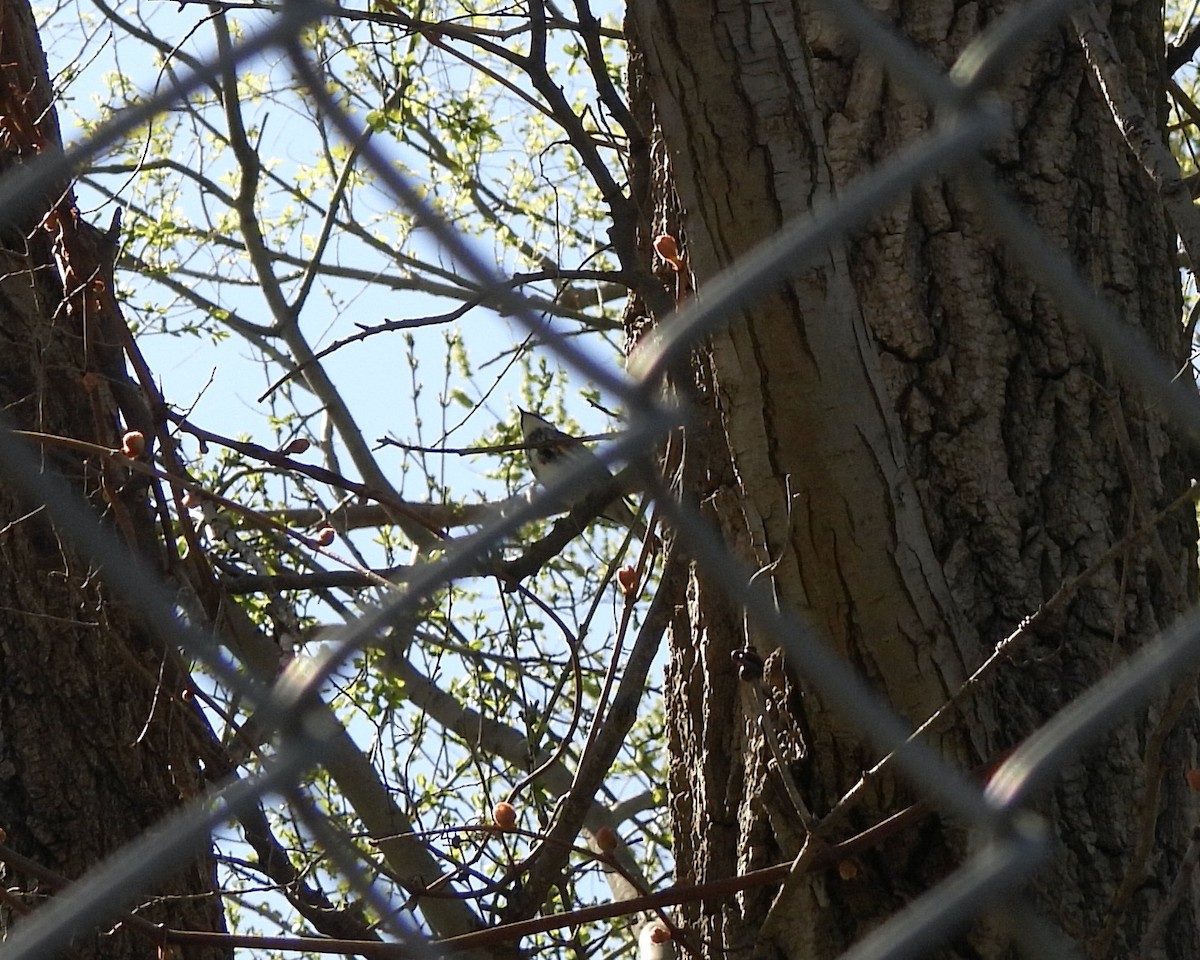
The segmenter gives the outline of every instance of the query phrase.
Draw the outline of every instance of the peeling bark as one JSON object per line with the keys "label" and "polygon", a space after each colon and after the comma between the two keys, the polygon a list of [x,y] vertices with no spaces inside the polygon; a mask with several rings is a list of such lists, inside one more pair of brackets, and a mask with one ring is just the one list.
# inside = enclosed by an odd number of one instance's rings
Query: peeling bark
{"label": "peeling bark", "polygon": [[[696,489],[734,550],[755,570],[773,562],[778,597],[798,610],[915,726],[944,704],[1000,640],[1102,554],[1187,488],[1190,465],[1159,411],[1121,386],[1108,363],[1022,272],[959,183],[933,178],[877,215],[867,230],[832,247],[822,263],[752,307],[708,343],[695,365],[701,420],[688,443],[711,458]],[[930,128],[931,110],[806,4],[638,0],[628,14],[635,112],[652,133],[645,182],[646,235],[666,229],[680,238],[699,290],[723,268]],[[998,177],[1097,287],[1176,361],[1185,356],[1171,224],[1093,87],[1075,37],[1064,25],[1013,66],[999,93],[1012,110],[1014,135],[988,153]],[[1061,840],[1055,862],[1040,880],[1046,914],[1096,955],[1134,955],[1181,861],[1190,829],[1182,770],[1194,762],[1197,711],[1192,694],[1134,721],[1064,776],[1045,814]],[[734,677],[728,654],[741,645],[739,613],[699,574],[672,641],[670,714],[677,869],[682,877],[710,880],[795,856],[795,814],[770,765],[751,699]],[[1182,510],[1091,578],[1036,636],[929,735],[947,759],[966,771],[996,759],[1167,624],[1194,599],[1194,518]],[[685,917],[707,956],[833,957],[963,861],[968,839],[953,825],[929,816],[846,868],[791,888],[773,905],[774,889]],[[825,816],[878,758],[854,727],[799,677],[803,698],[794,721],[807,734],[809,758],[792,769],[810,808]],[[1161,10],[1139,3],[1108,14],[1132,86],[1151,116],[1163,121]],[[888,14],[925,53],[946,67],[1005,4],[956,5],[939,0]],[[864,790],[828,841],[868,827],[920,795],[887,775]],[[1199,947],[1194,899],[1174,912],[1166,943],[1171,956],[1191,955]],[[998,929],[979,923],[962,938],[954,955],[1000,956],[1009,945]],[[1112,905],[1127,873],[1125,901]]]}
{"label": "peeling bark", "polygon": [[[187,683],[174,652],[143,626],[129,608],[108,595],[101,573],[80,560],[66,539],[33,507],[0,485],[0,827],[15,852],[73,880],[206,787],[199,760],[212,745],[196,707],[182,696]],[[0,225],[0,405],[16,427],[120,447],[119,419],[96,337],[85,335],[85,311],[65,293],[59,266],[74,267],[61,247],[64,227],[41,217],[56,206],[85,244],[92,228],[74,219],[70,189],[64,184],[47,192],[39,215],[18,223],[6,212]],[[59,143],[44,60],[28,5],[21,0],[0,1],[1,173]],[[153,543],[155,532],[142,487],[83,456],[47,447],[42,452],[44,471],[63,477],[133,544]],[[176,875],[139,900],[141,917],[180,928],[221,931],[225,925],[211,857],[180,865]],[[81,959],[148,960],[162,956],[157,945],[119,926],[108,932],[81,930],[70,956]],[[53,889],[0,863],[0,881],[18,900],[35,909]],[[7,903],[0,907],[0,939],[19,918]],[[206,960],[231,956],[229,950],[207,947],[188,954]]]}

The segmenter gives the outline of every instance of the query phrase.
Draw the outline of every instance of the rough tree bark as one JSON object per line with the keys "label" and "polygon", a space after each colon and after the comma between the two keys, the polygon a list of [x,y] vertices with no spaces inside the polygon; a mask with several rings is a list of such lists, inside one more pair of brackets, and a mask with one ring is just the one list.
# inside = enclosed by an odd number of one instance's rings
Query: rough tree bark
{"label": "rough tree bark", "polygon": [[[933,178],[877,215],[868,230],[831,248],[823,263],[751,309],[700,351],[695,367],[700,410],[688,450],[709,452],[695,493],[751,570],[772,563],[780,601],[802,611],[883,696],[915,725],[943,704],[1002,637],[1188,486],[1190,462],[1158,410],[1127,388],[992,233],[959,184]],[[700,292],[717,271],[929,129],[932,111],[809,4],[758,0],[635,0],[627,16],[634,108],[651,137],[633,172],[642,178],[649,230],[679,236]],[[1065,24],[1011,68],[1000,94],[1011,109],[1014,134],[987,155],[1003,184],[1095,285],[1174,360],[1184,358],[1173,229],[1091,83],[1078,43]],[[1092,956],[1134,956],[1177,873],[1191,827],[1183,770],[1195,764],[1196,707],[1192,680],[1063,773],[1046,815],[1058,837],[1054,863],[1040,878],[1039,906]],[[757,728],[749,689],[737,679],[729,654],[742,644],[741,615],[700,571],[673,636],[668,690],[677,873],[700,882],[792,858],[804,836]],[[995,760],[1177,616],[1194,598],[1196,522],[1183,508],[1099,571],[929,737],[964,771]],[[696,907],[685,918],[703,957],[833,957],[964,860],[967,840],[956,826],[929,816],[849,863],[790,889],[754,891],[712,913]],[[824,817],[878,758],[855,729],[800,678],[798,694],[777,654],[767,661],[781,725],[802,731],[808,757],[792,742],[792,772],[810,809]],[[944,68],[1009,4],[933,2],[887,6],[887,16]],[[1161,8],[1124,2],[1105,10],[1135,93],[1163,120]],[[862,793],[824,839],[841,840],[895,812],[920,794],[900,780],[882,777]],[[1192,956],[1200,947],[1196,897],[1186,897],[1171,918],[1157,955]],[[955,956],[1001,956],[1008,944],[1000,928],[978,921],[951,949]]]}
{"label": "rough tree bark", "polygon": [[[199,764],[206,732],[195,706],[182,696],[187,680],[159,639],[106,590],[102,574],[75,556],[67,536],[54,529],[34,507],[0,485],[0,821],[9,848],[66,878],[77,877],[205,787]],[[16,427],[116,448],[122,443],[114,377],[125,376],[119,346],[101,321],[103,292],[92,280],[105,255],[102,233],[79,220],[67,184],[47,189],[36,213],[17,221],[8,210],[0,223],[0,405]],[[0,4],[0,175],[59,142],[45,62],[27,0],[3,0]],[[65,477],[128,542],[144,545],[156,540],[144,490],[133,477],[77,452],[45,447],[41,453],[44,471]],[[220,932],[225,927],[210,857],[183,864],[173,878],[139,900],[141,917],[179,927]],[[166,956],[158,946],[120,926],[110,932],[81,931],[71,957],[142,960]],[[55,889],[19,868],[0,863],[0,882],[31,909]],[[0,903],[0,941],[20,912]],[[210,948],[188,954],[212,960],[231,954]]]}

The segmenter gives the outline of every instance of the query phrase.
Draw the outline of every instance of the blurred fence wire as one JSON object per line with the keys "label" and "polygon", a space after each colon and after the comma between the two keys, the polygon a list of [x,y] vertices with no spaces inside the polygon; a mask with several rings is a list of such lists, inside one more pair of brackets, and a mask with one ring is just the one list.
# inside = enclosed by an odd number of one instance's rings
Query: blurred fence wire
{"label": "blurred fence wire", "polygon": [[[1121,368],[1125,378],[1163,403],[1186,435],[1196,442],[1200,403],[1188,378],[1179,379],[1139,331],[1120,324],[1112,310],[991,180],[980,154],[1007,130],[1003,113],[988,97],[1018,53],[1066,22],[1077,2],[1031,2],[1008,13],[973,43],[948,75],[937,73],[926,58],[857,3],[829,1],[826,12],[935,107],[938,123],[923,139],[867,174],[833,203],[793,222],[710,284],[639,352],[635,379],[627,382],[541,323],[536,309],[491,268],[470,242],[423,200],[421,192],[341,108],[320,79],[320,68],[299,41],[299,29],[333,13],[317,0],[285,0],[269,27],[116,117],[65,153],[44,156],[8,173],[0,183],[0,209],[17,210],[195,89],[264,52],[280,53],[345,140],[355,145],[380,181],[484,291],[483,300],[543,337],[562,360],[618,397],[630,413],[630,430],[604,450],[601,461],[616,462],[657,441],[680,422],[679,412],[659,399],[654,386],[671,365],[781,282],[810,266],[828,247],[924,180],[964,172],[996,229],[1053,298]],[[984,911],[1006,909],[1047,858],[1047,838],[1037,822],[1022,813],[1071,758],[1148,700],[1171,677],[1200,665],[1200,611],[1192,613],[1044,726],[1008,759],[985,791],[914,739],[910,728],[792,611],[777,609],[768,588],[754,585],[749,570],[729,575],[739,564],[700,519],[675,502],[660,505],[690,553],[722,575],[716,578],[786,650],[789,661],[895,760],[936,805],[970,826],[982,839],[968,863],[846,954],[858,960],[885,960],[918,954]],[[477,534],[457,541],[442,559],[417,568],[404,591],[340,632],[326,657],[286,673],[275,685],[257,684],[229,664],[218,639],[179,618],[172,590],[155,579],[65,486],[46,477],[22,440],[0,431],[0,462],[7,480],[48,511],[56,525],[155,626],[197,658],[242,698],[257,705],[259,721],[275,732],[276,751],[263,772],[197,799],[17,925],[0,949],[0,960],[43,960],[62,951],[76,933],[112,920],[133,895],[210,841],[210,834],[242,805],[289,789],[306,768],[329,758],[339,732],[319,696],[323,684],[371,635],[418,613],[425,598],[470,570],[525,522],[546,512],[536,497],[526,508],[495,515]],[[374,900],[390,934],[419,956],[427,951],[414,927],[380,895]],[[539,494],[547,503],[594,476],[596,465],[583,462]],[[1032,943],[1049,932],[1034,923],[1013,926]],[[361,874],[355,889],[372,899],[371,882]],[[355,953],[375,955],[367,944]]]}

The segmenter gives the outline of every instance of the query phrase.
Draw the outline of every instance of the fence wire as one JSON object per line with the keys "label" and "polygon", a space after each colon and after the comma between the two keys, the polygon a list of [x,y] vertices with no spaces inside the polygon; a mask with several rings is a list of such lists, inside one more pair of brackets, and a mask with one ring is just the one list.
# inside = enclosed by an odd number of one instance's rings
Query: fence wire
{"label": "fence wire", "polygon": [[[331,759],[342,731],[319,694],[333,674],[380,631],[414,616],[437,590],[478,569],[480,560],[579,485],[598,482],[598,470],[656,444],[681,422],[681,414],[655,392],[664,372],[780,283],[808,269],[825,250],[923,181],[963,173],[999,236],[1129,381],[1161,403],[1195,445],[1199,439],[1200,401],[1188,378],[1179,379],[1140,331],[1123,324],[1062,253],[1009,201],[981,161],[982,152],[1008,131],[1003,111],[988,98],[1021,51],[1064,23],[1077,2],[1031,2],[998,20],[968,48],[948,75],[937,72],[922,54],[860,5],[843,0],[827,3],[827,14],[935,107],[938,122],[924,138],[864,176],[834,202],[790,224],[711,283],[638,351],[633,381],[619,377],[542,323],[538,309],[487,263],[465,237],[422,198],[422,192],[340,106],[321,81],[320,69],[299,39],[301,28],[337,13],[316,0],[286,0],[271,26],[114,118],[66,153],[44,155],[0,179],[0,209],[18,211],[156,115],[250,58],[273,51],[283,56],[324,113],[401,205],[430,232],[483,293],[480,299],[536,334],[567,364],[620,399],[630,414],[630,429],[593,463],[582,461],[522,507],[496,512],[477,534],[455,541],[441,560],[415,568],[405,590],[337,634],[327,655],[271,685],[256,683],[227,659],[220,639],[177,616],[177,596],[97,520],[83,500],[45,472],[25,441],[6,428],[0,432],[0,470],[31,502],[45,507],[56,526],[159,631],[199,660],[220,682],[257,708],[256,719],[275,734],[276,751],[261,772],[197,798],[15,926],[0,950],[0,960],[43,960],[63,952],[75,935],[112,921],[132,897],[209,843],[214,831],[242,808],[275,793],[288,795],[306,768]],[[986,790],[948,765],[831,650],[796,611],[778,609],[772,595],[738,561],[697,515],[664,497],[659,506],[691,555],[721,576],[715,578],[786,651],[789,664],[843,711],[938,806],[984,838],[965,865],[845,954],[858,960],[884,960],[919,955],[986,911],[1027,910],[1019,895],[1049,857],[1045,826],[1023,812],[1082,750],[1141,707],[1172,678],[1200,666],[1200,611],[1194,611],[1056,716],[1007,759]],[[431,953],[414,924],[393,910],[346,850],[340,860],[358,893],[375,904],[390,933],[416,956]],[[1026,913],[1012,931],[1034,951],[1062,939],[1046,920]],[[361,944],[353,952],[370,957],[387,945]],[[315,833],[324,822],[310,810]],[[325,837],[336,851],[338,836]]]}

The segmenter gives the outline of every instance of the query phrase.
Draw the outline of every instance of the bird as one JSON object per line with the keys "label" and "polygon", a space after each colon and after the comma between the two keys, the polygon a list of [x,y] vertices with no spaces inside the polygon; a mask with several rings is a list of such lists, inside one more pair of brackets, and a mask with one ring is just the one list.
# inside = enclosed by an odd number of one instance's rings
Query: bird
{"label": "bird", "polygon": [[[581,440],[560,430],[541,416],[518,407],[521,417],[521,431],[531,469],[537,481],[544,485],[550,484],[567,469],[584,462],[595,464],[594,479],[579,481],[572,491],[563,495],[558,505],[564,510],[570,510],[582,503],[590,494],[614,481],[613,475],[586,446]],[[648,534],[645,523],[636,516],[621,495],[617,494],[601,513],[600,518],[631,529],[644,542]]]}

